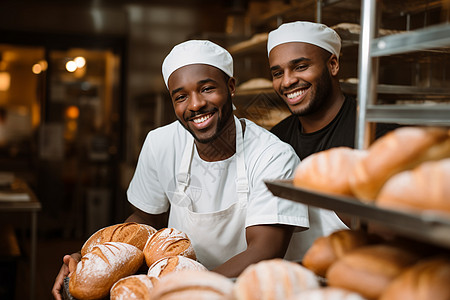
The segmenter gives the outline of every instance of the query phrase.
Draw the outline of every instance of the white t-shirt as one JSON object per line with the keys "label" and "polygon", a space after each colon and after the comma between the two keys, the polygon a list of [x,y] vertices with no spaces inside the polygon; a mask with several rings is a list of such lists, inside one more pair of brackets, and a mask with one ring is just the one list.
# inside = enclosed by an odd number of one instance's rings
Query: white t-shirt
{"label": "white t-shirt", "polygon": [[[302,204],[276,197],[267,188],[263,180],[287,179],[292,178],[296,167],[299,163],[299,159],[291,146],[281,141],[268,131],[246,119],[246,125],[244,135],[244,152],[246,171],[249,187],[247,211],[245,226],[269,224],[283,224],[306,228],[313,227],[313,229],[294,233],[286,258],[293,260],[300,260],[304,253],[311,245],[315,238],[332,232],[345,226],[337,217],[334,212],[308,207]],[[152,214],[160,214],[168,210],[176,188],[176,177],[189,132],[183,128],[179,122],[175,121],[167,126],[161,127],[149,132],[143,145],[135,172],[127,192],[129,202],[142,211]],[[203,161],[195,150],[190,169],[190,182],[185,193],[191,198],[192,202],[190,207],[192,211],[201,213],[217,211],[228,207],[237,201],[236,183],[236,160],[234,155],[226,160],[215,162],[209,162]]]}

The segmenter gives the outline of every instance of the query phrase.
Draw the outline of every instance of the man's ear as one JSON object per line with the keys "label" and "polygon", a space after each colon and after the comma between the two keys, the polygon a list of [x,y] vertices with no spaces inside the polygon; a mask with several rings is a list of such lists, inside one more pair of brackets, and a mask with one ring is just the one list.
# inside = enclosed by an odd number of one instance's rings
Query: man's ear
{"label": "man's ear", "polygon": [[236,82],[234,77],[230,77],[227,84],[228,88],[229,88],[230,94],[234,95],[235,93],[236,85],[235,81]]}
{"label": "man's ear", "polygon": [[329,73],[334,77],[337,76],[337,75],[339,71],[339,60],[335,54],[332,54],[330,58],[329,57],[328,62],[327,64],[329,69]]}

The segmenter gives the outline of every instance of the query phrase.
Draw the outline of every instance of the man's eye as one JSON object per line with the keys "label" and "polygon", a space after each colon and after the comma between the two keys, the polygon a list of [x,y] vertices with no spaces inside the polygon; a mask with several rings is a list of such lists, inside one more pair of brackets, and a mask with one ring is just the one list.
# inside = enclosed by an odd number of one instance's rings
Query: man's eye
{"label": "man's eye", "polygon": [[276,72],[272,72],[272,77],[274,78],[278,78],[282,76],[282,72],[278,71]]}
{"label": "man's eye", "polygon": [[213,88],[215,87],[209,86],[202,88],[202,90],[200,91],[205,92],[210,92],[215,89]]}
{"label": "man's eye", "polygon": [[173,99],[177,102],[184,101],[182,100],[186,99],[186,96],[184,95],[179,95],[177,96]]}
{"label": "man's eye", "polygon": [[295,67],[296,72],[297,71],[301,71],[304,70],[308,68],[308,65],[302,64],[303,65],[299,65]]}

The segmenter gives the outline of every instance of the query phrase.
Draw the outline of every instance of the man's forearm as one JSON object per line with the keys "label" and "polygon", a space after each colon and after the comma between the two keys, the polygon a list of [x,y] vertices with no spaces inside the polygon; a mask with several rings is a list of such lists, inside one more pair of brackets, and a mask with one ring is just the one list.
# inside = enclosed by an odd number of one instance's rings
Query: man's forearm
{"label": "man's forearm", "polygon": [[125,221],[126,222],[132,222],[150,225],[156,229],[159,229],[164,228],[168,226],[168,212],[165,213],[152,215],[139,210],[135,210]]}

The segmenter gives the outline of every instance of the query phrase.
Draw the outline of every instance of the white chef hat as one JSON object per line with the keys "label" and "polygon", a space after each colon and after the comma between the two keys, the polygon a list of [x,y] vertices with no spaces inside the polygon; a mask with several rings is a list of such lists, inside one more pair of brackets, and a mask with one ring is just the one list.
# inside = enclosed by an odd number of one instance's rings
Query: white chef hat
{"label": "white chef hat", "polygon": [[332,29],[323,24],[301,21],[294,22],[283,24],[269,33],[268,38],[267,49],[268,55],[273,48],[281,44],[292,42],[300,42],[312,44],[322,48],[339,57],[341,46],[341,40],[338,34]]}
{"label": "white chef hat", "polygon": [[221,70],[231,77],[233,76],[233,59],[229,52],[220,46],[212,42],[205,40],[190,40],[177,45],[176,45],[166,57],[163,62],[162,67],[162,74],[167,88],[168,86],[168,80],[171,74],[178,69],[184,66],[194,64],[205,64],[213,66]]}

